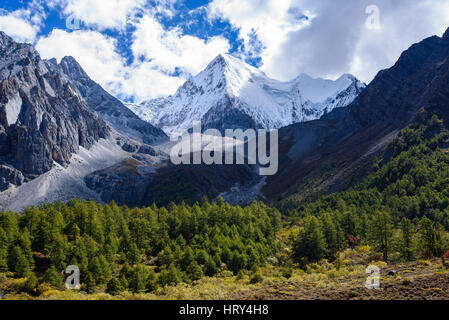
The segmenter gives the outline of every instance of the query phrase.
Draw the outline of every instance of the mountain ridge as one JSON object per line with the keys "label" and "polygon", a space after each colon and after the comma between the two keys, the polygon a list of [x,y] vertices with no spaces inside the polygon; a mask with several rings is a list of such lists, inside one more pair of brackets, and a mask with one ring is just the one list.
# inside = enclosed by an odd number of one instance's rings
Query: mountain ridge
{"label": "mountain ridge", "polygon": [[349,187],[353,181],[370,170],[370,160],[388,144],[396,135],[398,131],[415,121],[421,122],[435,114],[443,120],[447,126],[449,122],[449,89],[446,85],[449,81],[449,38],[445,37],[432,36],[412,46],[401,54],[400,58],[391,68],[380,71],[375,78],[355,100],[344,115],[333,116],[334,110],[327,118],[310,122],[291,125],[280,130],[280,150],[284,150],[278,174],[268,178],[262,193],[271,199],[293,195],[303,199],[314,193],[325,192],[335,192]]}
{"label": "mountain ridge", "polygon": [[89,148],[100,139],[109,136],[110,130],[104,121],[88,106],[75,86],[63,75],[55,71],[54,65],[50,62],[41,59],[39,54],[32,45],[16,43],[4,33],[0,31],[0,157],[3,173],[0,179],[0,189],[5,190],[10,184],[19,185],[51,170],[54,162],[63,165],[67,165],[72,155],[78,152],[80,147]]}
{"label": "mountain ridge", "polygon": [[175,94],[166,98],[160,98],[144,102],[140,105],[128,104],[129,108],[142,118],[169,133],[176,129],[190,129],[195,121],[201,121],[204,129],[212,128],[220,130],[242,128],[240,129],[255,128],[276,129],[294,123],[317,119],[335,108],[344,107],[350,104],[365,86],[352,75],[345,74],[335,81],[309,77],[303,74],[290,81],[284,82],[269,78],[264,72],[230,55],[222,54],[213,59],[204,70],[184,83]]}
{"label": "mountain ridge", "polygon": [[76,60],[70,56],[63,57],[58,66],[64,74],[66,74],[77,86],[83,97],[90,106],[117,131],[129,136],[144,143],[151,144],[163,141],[168,139],[165,133],[161,130],[142,120],[130,110],[119,100],[107,92],[97,83],[91,79]]}

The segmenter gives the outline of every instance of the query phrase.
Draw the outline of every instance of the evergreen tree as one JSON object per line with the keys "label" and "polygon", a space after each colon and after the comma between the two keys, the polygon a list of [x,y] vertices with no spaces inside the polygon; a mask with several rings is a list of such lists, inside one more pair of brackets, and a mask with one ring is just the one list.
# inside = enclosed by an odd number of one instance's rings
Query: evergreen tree
{"label": "evergreen tree", "polygon": [[369,235],[372,242],[382,253],[384,261],[388,261],[388,257],[391,250],[391,240],[393,235],[391,215],[386,211],[377,210],[371,222]]}
{"label": "evergreen tree", "polygon": [[112,278],[107,284],[107,286],[105,292],[110,294],[113,295],[117,295],[124,290],[123,289],[121,282],[115,278]]}
{"label": "evergreen tree", "polygon": [[408,261],[412,261],[414,257],[414,245],[413,236],[415,232],[414,229],[413,223],[408,219],[404,217],[401,221],[401,232],[402,230],[401,248],[402,256]]}
{"label": "evergreen tree", "polygon": [[84,286],[87,293],[92,293],[95,289],[96,285],[95,280],[90,271],[88,271],[85,273],[84,280]]}
{"label": "evergreen tree", "polygon": [[218,269],[214,260],[210,257],[209,257],[206,262],[204,266],[204,271],[205,275],[211,277],[218,273]]}
{"label": "evergreen tree", "polygon": [[191,248],[192,247],[187,247],[185,250],[180,263],[181,267],[183,270],[187,270],[187,269],[194,260],[194,256],[193,251]]}
{"label": "evergreen tree", "polygon": [[200,279],[204,277],[203,271],[196,261],[193,261],[188,267],[186,271],[192,281],[195,281]]}
{"label": "evergreen tree", "polygon": [[294,257],[297,262],[304,262],[304,260],[308,262],[315,262],[320,260],[325,257],[327,252],[326,243],[325,237],[320,225],[319,221],[316,217],[312,216],[308,217],[304,220],[304,228],[300,232],[296,241],[295,241],[293,250],[294,252]]}
{"label": "evergreen tree", "polygon": [[27,281],[25,282],[24,289],[28,294],[32,295],[36,295],[36,289],[39,283],[37,278],[34,273],[30,272],[27,278]]}
{"label": "evergreen tree", "polygon": [[179,272],[172,263],[168,269],[161,272],[159,276],[159,284],[163,287],[169,285],[175,285],[181,282],[181,276]]}
{"label": "evergreen tree", "polygon": [[45,273],[42,279],[42,281],[51,285],[59,289],[62,289],[63,287],[63,281],[61,276],[56,269],[54,265],[52,265]]}
{"label": "evergreen tree", "polygon": [[143,265],[137,264],[133,269],[129,283],[129,289],[135,293],[140,293],[145,292],[147,283],[147,271]]}
{"label": "evergreen tree", "polygon": [[419,232],[421,237],[420,242],[420,246],[424,252],[427,257],[435,257],[438,253],[440,244],[438,243],[435,230],[430,219],[423,217],[420,222],[420,230]]}
{"label": "evergreen tree", "polygon": [[131,265],[137,264],[141,262],[141,257],[140,252],[136,244],[137,243],[131,242],[133,243],[130,243],[129,249],[127,252],[127,258]]}
{"label": "evergreen tree", "polygon": [[6,249],[0,249],[0,272],[4,272],[8,271],[8,253]]}
{"label": "evergreen tree", "polygon": [[17,246],[15,246],[11,254],[11,268],[14,272],[17,277],[27,277],[31,272],[29,261],[23,251],[21,247]]}
{"label": "evergreen tree", "polygon": [[338,233],[339,231],[337,227],[332,219],[331,215],[327,213],[326,213],[322,216],[323,230],[329,252],[332,255],[336,254],[340,247],[339,237]]}

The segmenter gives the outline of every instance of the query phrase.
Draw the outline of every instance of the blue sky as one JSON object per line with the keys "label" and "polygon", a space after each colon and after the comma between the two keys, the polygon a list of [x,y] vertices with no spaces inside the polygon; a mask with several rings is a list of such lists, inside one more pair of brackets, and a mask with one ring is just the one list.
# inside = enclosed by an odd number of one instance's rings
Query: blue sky
{"label": "blue sky", "polygon": [[[98,82],[114,95],[124,100],[137,102],[171,94],[187,79],[203,70],[212,59],[221,53],[229,53],[266,72],[269,76],[281,80],[291,80],[303,72],[312,76],[335,79],[344,73],[351,73],[363,81],[370,82],[379,70],[389,67],[396,61],[402,51],[414,43],[434,34],[441,35],[449,25],[449,5],[447,0],[349,0],[343,1],[325,0],[75,0],[2,0],[0,4],[0,28],[17,40],[34,44],[43,58],[61,58],[66,55],[74,56],[93,79]],[[372,12],[372,4],[378,10],[377,15]],[[375,19],[376,28],[368,26]]]}

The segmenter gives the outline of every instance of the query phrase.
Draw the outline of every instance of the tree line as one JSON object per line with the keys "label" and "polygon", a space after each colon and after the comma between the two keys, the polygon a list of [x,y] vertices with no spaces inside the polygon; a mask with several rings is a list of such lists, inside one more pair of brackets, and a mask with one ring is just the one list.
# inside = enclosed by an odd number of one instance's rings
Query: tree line
{"label": "tree line", "polygon": [[74,265],[79,267],[83,289],[88,292],[94,291],[96,287],[106,285],[106,291],[115,295],[121,291],[150,292],[157,288],[182,282],[190,283],[205,276],[213,276],[225,269],[236,274],[241,270],[256,269],[265,264],[268,258],[275,255],[279,248],[275,235],[281,226],[281,217],[278,211],[261,203],[255,203],[244,208],[227,204],[221,199],[216,203],[211,203],[206,199],[191,206],[184,204],[176,205],[172,203],[167,207],[130,208],[112,203],[104,205],[89,201],[75,199],[65,204],[58,203],[29,208],[21,214],[10,212],[0,212],[0,272],[11,272],[15,277],[27,278],[26,289],[31,294],[36,293],[36,288],[43,283],[63,289],[64,271],[68,265]]}
{"label": "tree line", "polygon": [[449,145],[449,133],[445,128],[441,120],[435,116],[422,125],[414,124],[402,130],[380,157],[374,161],[372,173],[363,181],[349,190],[322,197],[315,201],[304,203],[285,202],[280,209],[287,215],[293,224],[299,223],[302,227],[300,232],[294,243],[294,257],[297,262],[304,263],[317,261],[323,258],[335,258],[335,254],[344,248],[357,245],[362,243],[371,245],[385,261],[402,259],[409,261],[420,257],[424,258],[441,257],[449,248],[449,240],[447,234],[449,227],[449,157],[447,149]]}

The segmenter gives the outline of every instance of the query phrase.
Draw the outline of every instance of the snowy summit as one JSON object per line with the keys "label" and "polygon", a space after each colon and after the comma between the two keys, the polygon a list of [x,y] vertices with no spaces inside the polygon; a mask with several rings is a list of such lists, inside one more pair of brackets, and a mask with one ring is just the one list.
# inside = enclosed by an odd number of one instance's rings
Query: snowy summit
{"label": "snowy summit", "polygon": [[175,94],[166,98],[160,98],[144,102],[140,105],[132,104],[127,104],[128,108],[135,112],[138,116],[169,133],[176,129],[191,129],[194,121],[201,121],[204,128],[228,129],[243,128],[260,128],[271,129],[280,128],[295,123],[318,119],[335,108],[349,106],[366,86],[353,76],[346,73],[335,81],[316,78],[303,74],[293,80],[284,82],[269,78],[265,73],[230,55],[222,54],[213,60],[203,71],[183,84]]}

